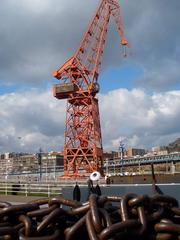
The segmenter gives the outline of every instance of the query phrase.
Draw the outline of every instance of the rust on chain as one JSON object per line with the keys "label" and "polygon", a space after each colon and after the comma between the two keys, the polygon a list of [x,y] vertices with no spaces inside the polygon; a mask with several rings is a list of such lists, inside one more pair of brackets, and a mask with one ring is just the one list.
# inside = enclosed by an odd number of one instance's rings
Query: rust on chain
{"label": "rust on chain", "polygon": [[89,208],[89,204],[88,204],[75,208],[71,209],[66,213],[69,215],[81,215],[87,213],[87,211],[88,211],[90,207]]}
{"label": "rust on chain", "polygon": [[32,211],[28,212],[27,211],[27,216],[32,217],[41,217],[45,216],[49,214],[55,209],[59,206],[56,204],[54,205],[53,205],[49,207],[45,208]]}
{"label": "rust on chain", "polygon": [[57,198],[53,198],[49,200],[49,206],[53,205],[54,204],[60,204],[76,208],[77,207],[81,206],[82,204],[80,202],[72,200],[66,199],[63,197],[59,197]]}
{"label": "rust on chain", "polygon": [[158,232],[171,233],[175,233],[179,235],[180,235],[180,225],[171,223],[164,223],[162,222],[155,225],[155,231]]}
{"label": "rust on chain", "polygon": [[128,203],[129,206],[131,207],[135,207],[134,211],[135,209],[137,212],[138,217],[140,222],[141,222],[142,225],[140,229],[139,230],[139,235],[144,235],[147,229],[147,220],[145,210],[145,205],[146,207],[149,203],[149,197],[146,195],[141,195],[143,196],[138,196],[129,200]]}
{"label": "rust on chain", "polygon": [[130,207],[137,206],[141,206],[147,204],[145,203],[149,204],[149,197],[146,195],[142,195],[140,196],[135,197],[131,198],[128,202],[128,204]]}
{"label": "rust on chain", "polygon": [[98,201],[98,196],[94,194],[91,194],[89,198],[90,205],[90,209],[92,220],[93,223],[95,228],[96,232],[99,232],[97,233],[101,232],[102,228],[102,226],[99,213],[98,208],[97,199]]}
{"label": "rust on chain", "polygon": [[57,208],[55,209],[44,219],[43,220],[38,226],[37,228],[37,232],[41,232],[44,229],[50,224],[55,223],[58,217],[63,216],[61,215],[65,214],[65,210],[64,210],[61,208]]}
{"label": "rust on chain", "polygon": [[10,227],[1,227],[0,230],[0,236],[5,236],[6,235],[14,237],[12,236],[16,236],[17,233],[15,229],[14,228],[9,226]]}
{"label": "rust on chain", "polygon": [[141,227],[139,231],[139,235],[142,235],[143,236],[147,230],[147,221],[146,217],[145,213],[146,214],[143,206],[139,206],[137,209],[138,215],[139,220],[141,224]]}
{"label": "rust on chain", "polygon": [[92,218],[90,210],[86,215],[86,225],[89,237],[90,240],[97,240],[99,239],[95,230],[94,226],[92,222]]}
{"label": "rust on chain", "polygon": [[174,198],[170,196],[162,195],[154,195],[156,196],[152,197],[151,201],[152,203],[154,202],[158,202],[162,204],[170,204],[172,208],[173,207],[179,207],[179,205],[178,201]]}
{"label": "rust on chain", "polygon": [[41,198],[43,199],[38,199],[27,202],[30,204],[38,204],[40,207],[40,205],[44,205],[49,203],[49,198]]}
{"label": "rust on chain", "polygon": [[38,209],[40,207],[36,204],[20,204],[22,205],[17,205],[6,207],[0,210],[0,217],[7,215],[9,215],[16,212],[26,212]]}
{"label": "rust on chain", "polygon": [[122,197],[122,200],[120,202],[120,213],[122,220],[123,221],[127,221],[129,219],[128,206],[128,201],[133,198],[135,198],[138,196],[135,194],[130,193]]}
{"label": "rust on chain", "polygon": [[57,240],[61,239],[61,234],[60,230],[58,230],[56,229],[52,235],[48,234],[45,236],[27,237],[29,238],[27,238],[24,234],[24,229],[21,229],[19,232],[19,239],[24,240]]}
{"label": "rust on chain", "polygon": [[105,227],[109,227],[113,224],[112,223],[110,216],[107,211],[108,210],[100,208],[99,210],[102,216],[105,223]]}
{"label": "rust on chain", "polygon": [[163,207],[159,207],[159,209],[154,211],[148,215],[147,214],[147,218],[148,222],[152,222],[160,220],[164,215],[165,213],[165,211]]}
{"label": "rust on chain", "polygon": [[177,238],[174,238],[174,235],[167,233],[158,233],[156,236],[156,240],[172,240]]}
{"label": "rust on chain", "polygon": [[30,237],[33,231],[32,225],[32,221],[31,220],[28,216],[22,215],[19,216],[19,221],[23,223],[25,231],[25,235],[26,237]]}
{"label": "rust on chain", "polygon": [[76,239],[81,240],[98,240],[115,239],[130,240],[134,239],[139,240],[180,240],[180,210],[178,201],[172,197],[164,195],[156,195],[151,197],[146,195],[139,195],[131,193],[124,196],[99,196],[95,194],[91,194],[87,202],[83,203],[61,197],[40,199],[23,204],[13,205],[7,202],[0,201],[0,239],[3,240],[56,240],[60,239],[65,240],[72,240]]}
{"label": "rust on chain", "polygon": [[79,218],[81,219],[77,221],[73,226],[66,229],[65,232],[65,239],[68,240],[72,239],[80,228],[82,228],[86,221],[86,215],[85,215],[81,218]]}
{"label": "rust on chain", "polygon": [[136,228],[140,226],[140,223],[136,220],[128,220],[126,221],[114,224],[107,228],[103,230],[100,234],[100,239],[106,240],[104,239],[109,239],[119,232],[126,230],[126,232],[129,228],[133,229]]}

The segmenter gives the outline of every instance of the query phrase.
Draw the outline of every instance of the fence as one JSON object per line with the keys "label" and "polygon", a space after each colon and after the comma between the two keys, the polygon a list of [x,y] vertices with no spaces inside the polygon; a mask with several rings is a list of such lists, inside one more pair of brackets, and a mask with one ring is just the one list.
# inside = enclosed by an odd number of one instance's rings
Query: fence
{"label": "fence", "polygon": [[15,195],[34,196],[48,196],[48,197],[57,195],[61,194],[62,190],[62,186],[61,188],[60,184],[46,183],[21,183],[15,182],[17,183],[7,182],[1,182],[0,185],[0,194],[11,195],[9,194]]}

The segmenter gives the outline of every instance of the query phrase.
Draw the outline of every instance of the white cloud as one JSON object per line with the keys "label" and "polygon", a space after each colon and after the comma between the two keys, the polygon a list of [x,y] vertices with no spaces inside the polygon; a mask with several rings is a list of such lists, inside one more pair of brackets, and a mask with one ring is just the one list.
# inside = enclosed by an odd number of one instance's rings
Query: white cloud
{"label": "white cloud", "polygon": [[65,102],[54,99],[51,91],[40,92],[39,90],[32,90],[22,93],[16,93],[8,94],[0,96],[0,100],[1,104],[0,111],[1,122],[0,127],[0,151],[36,151],[40,147],[41,147],[47,150],[51,149],[51,148],[56,150],[62,148],[64,142],[63,135],[64,124],[65,114]]}
{"label": "white cloud", "polygon": [[100,97],[100,108],[102,123],[102,129],[105,146],[106,149],[112,146],[117,149],[119,142],[119,140],[124,139],[127,145],[135,147],[150,147],[154,145],[165,144],[172,140],[180,135],[180,127],[179,123],[180,115],[180,91],[174,91],[157,94],[150,95],[146,94],[143,90],[135,89],[131,91],[124,89],[118,89]]}
{"label": "white cloud", "polygon": [[49,9],[51,5],[49,1],[50,0],[43,0],[43,3],[42,0],[20,0],[19,2],[20,6],[23,6],[27,12],[28,9],[28,11],[32,11],[34,13],[39,13],[37,14],[44,12],[49,10],[47,9]]}
{"label": "white cloud", "polygon": [[[137,147],[149,147],[161,144],[166,144],[180,135],[180,128],[179,124],[180,114],[180,91],[174,91],[157,94],[149,95],[142,90],[136,89],[129,91],[125,89],[118,89],[99,96],[102,132],[103,137],[104,149],[113,149],[117,150],[120,140],[124,140],[127,148],[128,146]],[[0,151],[29,151],[36,152],[41,147],[45,150],[62,150],[64,142],[64,134],[65,114],[66,106],[65,101],[59,101],[53,98],[51,91],[40,92],[34,89],[26,92],[1,95],[0,100],[1,104],[0,111],[1,124],[0,125]]]}

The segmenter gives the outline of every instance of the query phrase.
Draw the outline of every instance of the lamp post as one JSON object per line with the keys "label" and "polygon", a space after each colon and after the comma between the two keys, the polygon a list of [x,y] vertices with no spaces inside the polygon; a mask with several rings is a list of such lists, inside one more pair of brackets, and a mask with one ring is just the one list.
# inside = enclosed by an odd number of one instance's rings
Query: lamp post
{"label": "lamp post", "polygon": [[8,178],[7,165],[7,160],[6,163],[6,173],[5,177],[6,183],[6,190],[5,194],[7,195],[8,190],[7,181],[8,183]]}
{"label": "lamp post", "polygon": [[123,177],[124,174],[124,155],[125,149],[124,145],[122,141],[119,142],[119,147],[121,162],[121,173]]}
{"label": "lamp post", "polygon": [[48,163],[46,161],[46,181],[47,183],[48,171],[47,173]]}
{"label": "lamp post", "polygon": [[54,182],[56,179],[56,159],[54,159]]}
{"label": "lamp post", "polygon": [[39,167],[39,179],[41,182],[42,176],[42,149],[40,148],[38,153],[37,154],[38,163]]}
{"label": "lamp post", "polygon": [[109,174],[108,161],[108,158],[106,158],[106,175],[110,175]]}

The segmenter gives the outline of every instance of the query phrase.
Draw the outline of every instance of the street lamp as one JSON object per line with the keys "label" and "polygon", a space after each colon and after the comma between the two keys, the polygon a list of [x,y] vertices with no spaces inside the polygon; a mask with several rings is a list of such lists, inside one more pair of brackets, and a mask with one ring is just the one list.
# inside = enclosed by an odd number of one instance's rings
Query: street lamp
{"label": "street lamp", "polygon": [[39,168],[39,178],[41,182],[42,176],[42,150],[40,147],[39,152],[38,154],[37,152],[37,156]]}
{"label": "street lamp", "polygon": [[125,149],[124,145],[122,141],[120,141],[119,144],[119,150],[121,154],[120,156],[121,160],[121,173],[123,177],[124,174],[124,155]]}

